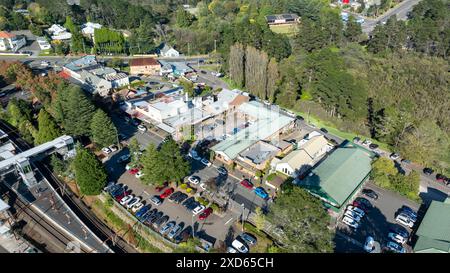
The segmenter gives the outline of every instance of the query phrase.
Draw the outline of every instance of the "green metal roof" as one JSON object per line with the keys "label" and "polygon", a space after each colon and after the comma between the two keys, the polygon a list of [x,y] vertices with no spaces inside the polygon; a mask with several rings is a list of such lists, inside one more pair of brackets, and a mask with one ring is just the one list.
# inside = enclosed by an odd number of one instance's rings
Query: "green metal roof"
{"label": "green metal roof", "polygon": [[442,202],[432,201],[416,233],[419,238],[414,248],[415,252],[432,251],[433,249],[437,252],[450,252],[450,204]]}
{"label": "green metal roof", "polygon": [[345,147],[343,148],[338,148],[316,167],[312,171],[305,179],[301,180],[299,184],[312,192],[333,203],[338,207],[342,206],[346,201],[355,191],[358,187],[368,176],[371,170],[372,155],[365,151],[356,147]]}

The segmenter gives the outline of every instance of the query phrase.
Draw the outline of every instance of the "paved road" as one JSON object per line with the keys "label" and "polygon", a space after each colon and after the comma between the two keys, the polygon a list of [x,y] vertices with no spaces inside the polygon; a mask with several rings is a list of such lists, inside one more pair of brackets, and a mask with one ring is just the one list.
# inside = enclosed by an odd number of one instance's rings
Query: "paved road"
{"label": "paved road", "polygon": [[387,21],[387,19],[393,15],[396,15],[398,20],[406,20],[408,12],[412,10],[413,6],[420,2],[422,0],[404,0],[404,1],[375,19],[365,18],[365,21],[362,26],[362,29],[364,33],[368,33],[372,32],[375,27],[378,23],[383,23]]}
{"label": "paved road", "polygon": [[1,246],[0,247],[0,253],[9,253],[6,249]]}

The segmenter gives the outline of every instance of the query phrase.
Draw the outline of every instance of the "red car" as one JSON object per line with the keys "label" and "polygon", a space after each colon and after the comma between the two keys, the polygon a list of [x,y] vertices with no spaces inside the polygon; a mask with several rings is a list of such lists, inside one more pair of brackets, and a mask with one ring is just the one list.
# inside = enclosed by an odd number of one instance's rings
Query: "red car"
{"label": "red car", "polygon": [[253,189],[253,184],[249,181],[246,179],[243,180],[239,183],[246,188],[249,189]]}
{"label": "red car", "polygon": [[156,187],[155,189],[157,192],[161,192],[162,190],[168,186],[168,182],[165,182],[161,185]]}
{"label": "red car", "polygon": [[139,169],[137,168],[132,168],[134,169],[130,169],[129,172],[130,174],[134,175],[138,173],[139,171]]}
{"label": "red car", "polygon": [[169,197],[174,191],[174,189],[172,188],[170,188],[166,190],[160,195],[161,200],[162,199]]}
{"label": "red car", "polygon": [[121,199],[130,194],[131,194],[131,190],[127,190],[129,191],[126,191],[119,195],[115,197],[116,199],[116,201],[120,202]]}
{"label": "red car", "polygon": [[208,208],[204,210],[199,216],[199,220],[204,220],[213,212],[212,208]]}

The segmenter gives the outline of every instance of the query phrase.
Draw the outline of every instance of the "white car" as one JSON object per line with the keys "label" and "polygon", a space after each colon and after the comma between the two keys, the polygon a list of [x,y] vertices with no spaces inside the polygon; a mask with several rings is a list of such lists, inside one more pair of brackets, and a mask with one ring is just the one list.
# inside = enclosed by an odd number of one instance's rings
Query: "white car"
{"label": "white car", "polygon": [[357,214],[352,211],[348,210],[346,210],[344,214],[344,215],[353,219],[357,222],[360,222],[361,221],[361,217],[357,215]]}
{"label": "white car", "polygon": [[249,249],[240,241],[236,239],[232,242],[232,247],[233,247],[241,253],[248,253],[249,251]]}
{"label": "white car", "polygon": [[49,62],[45,61],[41,61],[40,65],[44,67],[47,67],[51,64]]}
{"label": "white car", "polygon": [[140,130],[142,132],[146,132],[147,130],[147,128],[143,125],[139,125],[137,126],[138,130]]}
{"label": "white car", "polygon": [[374,237],[368,236],[366,239],[364,246],[364,250],[369,253],[371,253],[375,248],[375,242],[373,238]]}
{"label": "white car", "polygon": [[132,166],[129,164],[128,163],[125,167],[126,170],[128,170],[132,169]]}
{"label": "white car", "polygon": [[228,248],[227,246],[227,251],[225,252],[230,253],[238,253],[238,251],[234,248],[229,246]]}
{"label": "white car", "polygon": [[134,195],[129,195],[125,196],[125,197],[121,199],[120,204],[124,206],[126,206],[133,198],[134,200]]}
{"label": "white car", "polygon": [[115,145],[110,145],[109,148],[112,152],[114,152],[118,150],[118,147]]}
{"label": "white car", "polygon": [[390,155],[390,157],[392,160],[396,160],[400,158],[400,155],[396,153],[394,153]]}
{"label": "white car", "polygon": [[388,234],[388,238],[395,242],[399,243],[400,244],[405,244],[407,239],[402,236],[396,233],[391,232]]}
{"label": "white car", "polygon": [[105,148],[102,148],[102,152],[106,154],[107,155],[111,153],[112,152],[110,148],[106,147],[103,147]]}
{"label": "white car", "polygon": [[396,216],[395,220],[401,224],[410,228],[412,228],[414,224],[414,222],[405,214],[400,214]]}
{"label": "white car", "polygon": [[144,208],[144,203],[140,202],[139,202],[133,206],[131,210],[132,210],[133,213],[135,213],[141,209],[143,206]]}
{"label": "white car", "polygon": [[205,183],[201,183],[200,186],[201,189],[206,190],[207,188],[206,184]]}
{"label": "white car", "polygon": [[141,172],[143,171],[139,171],[139,172],[135,174],[136,179],[137,178],[140,178],[145,174]]}
{"label": "white car", "polygon": [[210,166],[213,164],[210,162],[205,158],[203,158],[202,160],[201,158],[201,163],[209,167]]}
{"label": "white car", "polygon": [[350,205],[348,207],[347,205],[347,210],[349,210],[356,214],[357,215],[361,218],[365,215],[365,212],[361,209],[357,207]]}
{"label": "white car", "polygon": [[368,139],[364,140],[362,144],[366,146],[368,146],[373,143],[372,142],[371,140],[366,140]]}
{"label": "white car", "polygon": [[343,220],[342,218],[343,223],[344,223],[349,226],[355,229],[357,229],[359,227],[359,223],[357,222],[353,219],[347,216],[344,216]]}
{"label": "white car", "polygon": [[194,214],[192,215],[196,215],[202,212],[205,208],[205,207],[204,205],[201,205],[197,206],[197,207],[193,209],[192,213]]}
{"label": "white car", "polygon": [[133,208],[133,207],[141,201],[141,198],[140,197],[136,197],[134,198],[130,201],[127,203],[126,207],[129,209]]}
{"label": "white car", "polygon": [[188,179],[189,182],[195,185],[197,185],[200,181],[199,177],[195,176],[190,176]]}
{"label": "white car", "polygon": [[189,153],[189,156],[193,158],[195,160],[201,160],[201,156],[200,158],[195,150],[191,150]]}
{"label": "white car", "polygon": [[217,170],[219,174],[224,175],[226,175],[228,173],[227,169],[223,167],[219,167]]}

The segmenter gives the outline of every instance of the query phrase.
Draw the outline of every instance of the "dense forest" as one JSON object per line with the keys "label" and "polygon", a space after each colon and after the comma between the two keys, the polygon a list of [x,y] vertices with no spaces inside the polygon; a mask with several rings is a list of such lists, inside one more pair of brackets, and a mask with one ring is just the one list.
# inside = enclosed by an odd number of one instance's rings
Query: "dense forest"
{"label": "dense forest", "polygon": [[[392,17],[384,24],[377,25],[369,37],[363,33],[361,27],[351,15],[346,23],[341,18],[339,9],[329,7],[329,0],[204,0],[200,1],[164,0],[81,0],[80,6],[68,6],[65,0],[0,0],[0,28],[8,30],[28,28],[34,32],[39,32],[39,27],[56,23],[64,24],[76,32],[80,30],[76,27],[87,21],[100,23],[111,30],[129,30],[132,35],[124,40],[120,37],[113,37],[121,47],[107,50],[132,54],[153,52],[159,43],[168,42],[184,54],[215,54],[220,60],[220,69],[226,74],[233,86],[241,88],[261,98],[302,113],[308,113],[340,130],[371,137],[390,146],[408,159],[450,173],[450,163],[450,94],[449,89],[450,9],[448,0],[432,0],[422,1],[409,13],[406,21]],[[289,35],[276,33],[266,24],[265,15],[296,12],[301,18],[301,22]],[[84,41],[76,41],[78,35],[73,36],[71,51],[84,52]],[[12,8],[27,8],[31,15],[31,20],[22,20],[22,15],[12,12]],[[105,30],[102,34],[107,44],[114,34]],[[104,48],[100,39],[92,49]],[[189,4],[192,9],[184,9],[184,4]],[[381,1],[387,7],[389,1]]]}

